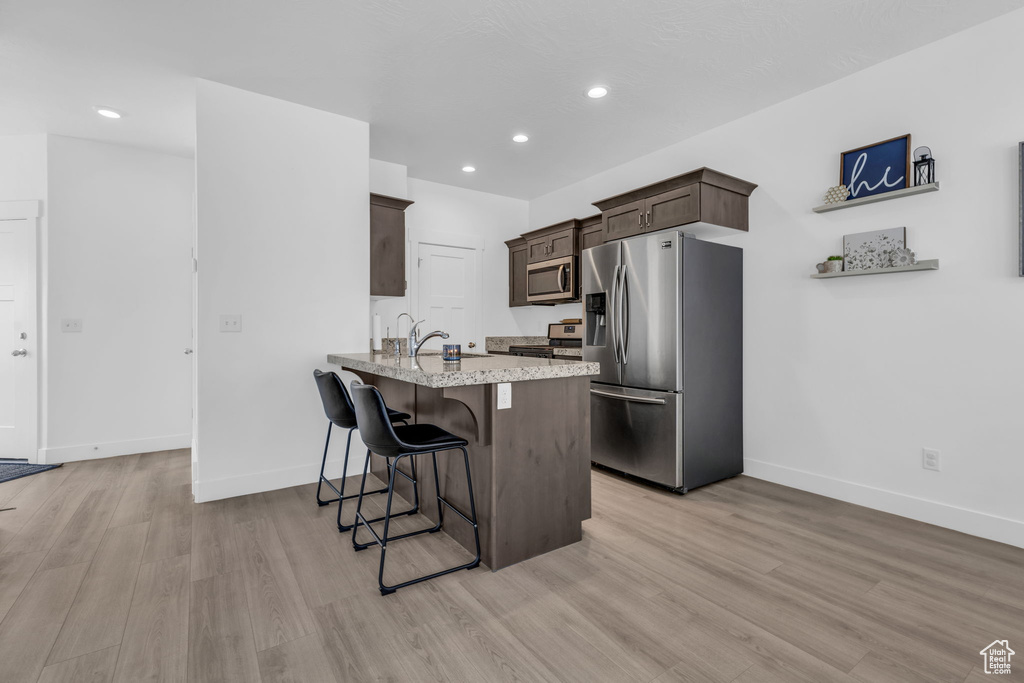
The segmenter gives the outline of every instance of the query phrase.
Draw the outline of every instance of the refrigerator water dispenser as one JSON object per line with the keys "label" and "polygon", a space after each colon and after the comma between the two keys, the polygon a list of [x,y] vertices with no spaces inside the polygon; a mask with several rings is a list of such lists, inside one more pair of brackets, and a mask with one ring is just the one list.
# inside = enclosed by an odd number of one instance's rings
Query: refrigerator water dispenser
{"label": "refrigerator water dispenser", "polygon": [[606,325],[605,320],[605,292],[590,294],[586,294],[586,344],[590,346],[604,346]]}

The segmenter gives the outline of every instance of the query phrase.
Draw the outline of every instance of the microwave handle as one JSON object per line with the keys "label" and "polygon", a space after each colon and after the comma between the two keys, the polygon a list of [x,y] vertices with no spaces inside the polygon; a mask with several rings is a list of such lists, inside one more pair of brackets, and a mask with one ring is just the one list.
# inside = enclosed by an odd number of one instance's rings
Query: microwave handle
{"label": "microwave handle", "polygon": [[557,280],[558,285],[559,293],[565,293],[566,289],[565,280],[565,276],[566,266],[563,264],[558,267]]}

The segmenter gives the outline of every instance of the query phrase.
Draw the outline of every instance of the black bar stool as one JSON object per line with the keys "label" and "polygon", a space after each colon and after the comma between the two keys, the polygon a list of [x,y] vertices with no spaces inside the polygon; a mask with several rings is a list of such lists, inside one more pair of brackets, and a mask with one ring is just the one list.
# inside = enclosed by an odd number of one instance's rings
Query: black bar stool
{"label": "black bar stool", "polygon": [[[434,425],[422,424],[394,426],[388,418],[387,409],[379,392],[373,385],[352,385],[352,396],[361,437],[368,448],[364,465],[364,477],[359,494],[353,531],[353,545],[356,551],[363,550],[375,542],[381,549],[378,577],[379,588],[382,595],[394,593],[397,589],[464,569],[471,569],[480,565],[480,541],[466,440]],[[448,508],[473,527],[476,547],[476,557],[468,563],[389,586],[384,584],[383,577],[387,549],[389,542],[425,533],[434,533],[442,528],[444,507]],[[398,463],[404,458],[427,453],[432,455],[436,498],[438,502],[438,521],[435,526],[395,536],[388,535],[395,481]],[[469,518],[440,495],[436,452],[460,449],[464,457],[471,512]],[[389,471],[388,496],[384,517],[368,521],[362,516],[361,508],[365,478],[372,452],[387,458]],[[356,534],[361,523],[373,537],[372,543],[361,544],[356,541]],[[383,536],[379,536],[370,524],[384,520]]]}
{"label": "black bar stool", "polygon": [[[325,506],[335,502],[339,502],[337,527],[340,533],[352,529],[354,525],[344,525],[341,521],[343,501],[355,498],[357,494],[344,495],[345,482],[352,434],[357,427],[356,417],[352,401],[340,377],[334,372],[324,372],[315,369],[313,374],[322,400],[324,410],[329,421],[326,440],[316,495],[318,506]],[[336,488],[324,474],[332,429],[334,425],[348,430],[341,483],[341,489]],[[412,469],[412,478],[399,470],[398,474],[414,482],[415,501],[413,509],[400,513],[395,516],[418,513],[418,487],[415,487],[415,468]],[[387,420],[406,423],[412,416],[403,412],[387,409]],[[325,483],[338,497],[327,500],[321,499],[321,488]],[[386,487],[367,493],[376,494],[388,491]]]}

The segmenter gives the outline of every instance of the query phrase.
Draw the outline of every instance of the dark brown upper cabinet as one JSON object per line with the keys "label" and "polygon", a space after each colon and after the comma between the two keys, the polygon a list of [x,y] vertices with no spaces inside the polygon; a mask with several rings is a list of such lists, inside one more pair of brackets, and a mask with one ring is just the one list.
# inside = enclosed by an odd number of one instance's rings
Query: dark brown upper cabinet
{"label": "dark brown upper cabinet", "polygon": [[509,252],[509,307],[530,305],[527,299],[527,254],[528,248],[526,239],[520,237],[505,242]]}
{"label": "dark brown upper cabinet", "polygon": [[602,218],[602,214],[596,214],[580,221],[580,251],[596,246],[598,246],[604,243],[604,231]]}
{"label": "dark brown upper cabinet", "polygon": [[370,193],[370,296],[404,296],[406,292],[406,284],[405,270],[406,252],[405,209],[414,202],[406,200]]}
{"label": "dark brown upper cabinet", "polygon": [[527,260],[530,264],[573,255],[577,254],[580,221],[576,219],[572,219],[560,223],[526,233],[522,236],[527,242]]}
{"label": "dark brown upper cabinet", "polygon": [[604,240],[610,241],[644,233],[645,200],[639,200],[616,206],[602,212]]}
{"label": "dark brown upper cabinet", "polygon": [[748,210],[749,196],[758,185],[706,168],[697,170],[593,203],[602,210],[603,236],[606,242],[648,232],[678,227],[701,236],[722,236],[736,230],[749,231]]}

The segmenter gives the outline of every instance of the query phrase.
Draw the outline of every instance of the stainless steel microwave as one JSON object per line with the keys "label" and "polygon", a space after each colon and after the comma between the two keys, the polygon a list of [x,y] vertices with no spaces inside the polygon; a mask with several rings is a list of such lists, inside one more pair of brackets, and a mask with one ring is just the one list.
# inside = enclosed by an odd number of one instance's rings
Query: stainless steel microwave
{"label": "stainless steel microwave", "polygon": [[575,255],[562,258],[554,259],[527,265],[527,301],[533,303],[542,303],[551,304],[576,300],[578,296],[578,265]]}

